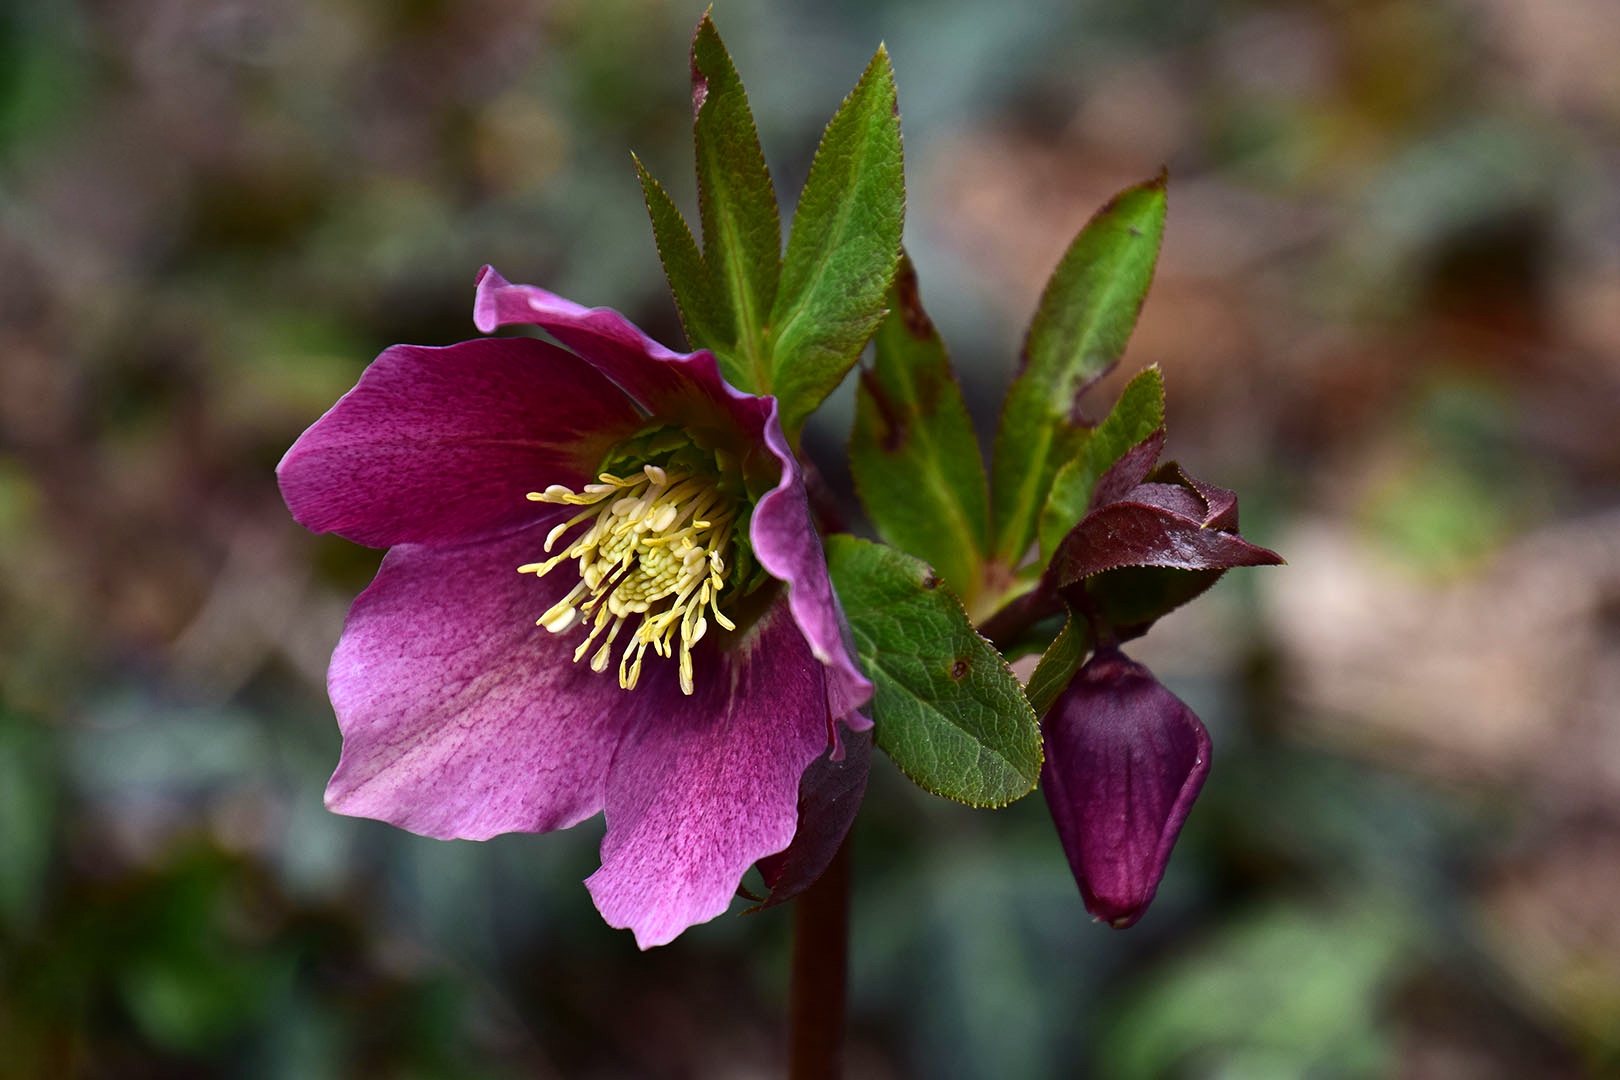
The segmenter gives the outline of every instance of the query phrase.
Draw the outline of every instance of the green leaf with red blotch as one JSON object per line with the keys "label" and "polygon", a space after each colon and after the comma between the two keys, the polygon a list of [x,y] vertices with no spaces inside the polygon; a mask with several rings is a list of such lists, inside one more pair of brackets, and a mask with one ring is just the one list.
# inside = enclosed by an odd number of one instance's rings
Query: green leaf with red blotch
{"label": "green leaf with red blotch", "polygon": [[826,538],[829,569],[849,623],[862,666],[874,683],[873,714],[875,739],[905,775],[929,792],[979,807],[1000,807],[1030,792],[1037,783],[1043,758],[1037,719],[1005,659],[971,625],[958,600],[925,563],[893,548],[841,534]]}
{"label": "green leaf with red blotch", "polygon": [[1022,369],[1009,389],[995,445],[991,476],[993,556],[1010,567],[1021,562],[1036,532],[1038,519],[1059,468],[1074,456],[1085,436],[1076,408],[1079,396],[1112,368],[1125,349],[1151,281],[1164,229],[1166,176],[1124,190],[1099,211],[1074,239],[1045,288],[1025,343]]}
{"label": "green leaf with red blotch", "polygon": [[981,564],[988,542],[987,483],[978,441],[941,337],[922,306],[913,264],[903,255],[886,300],[889,311],[873,339],[875,356],[871,369],[862,370],[850,443],[850,465],[863,505],[884,541],[927,561],[969,607],[980,584]]}

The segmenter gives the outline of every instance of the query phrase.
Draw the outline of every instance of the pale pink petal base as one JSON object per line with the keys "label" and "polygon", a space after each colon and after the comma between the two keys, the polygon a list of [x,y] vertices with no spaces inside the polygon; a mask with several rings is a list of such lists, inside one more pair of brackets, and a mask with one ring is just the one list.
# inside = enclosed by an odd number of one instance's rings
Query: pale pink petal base
{"label": "pale pink petal base", "polygon": [[642,949],[668,942],[689,926],[726,912],[744,872],[760,858],[786,849],[795,837],[801,774],[827,747],[827,699],[822,666],[812,655],[785,604],[780,602],[750,630],[750,640],[724,652],[708,651],[699,662],[717,669],[700,671],[695,696],[679,695],[671,665],[660,665],[650,673],[657,681],[636,690],[658,704],[632,722],[613,761],[606,801],[607,832],[602,845],[602,866],[586,883],[607,923],[633,930]]}
{"label": "pale pink petal base", "polygon": [[516,573],[516,567],[539,557],[551,516],[537,526],[476,545],[448,548],[399,545],[388,553],[374,582],[355,602],[331,666],[328,685],[343,737],[343,755],[327,790],[327,805],[336,812],[384,820],[413,832],[440,838],[484,839],[502,832],[551,830],[574,825],[602,808],[610,764],[621,733],[638,707],[665,702],[621,689],[612,671],[599,675],[571,658],[583,630],[553,636],[534,620],[579,578],[564,564],[542,579]]}

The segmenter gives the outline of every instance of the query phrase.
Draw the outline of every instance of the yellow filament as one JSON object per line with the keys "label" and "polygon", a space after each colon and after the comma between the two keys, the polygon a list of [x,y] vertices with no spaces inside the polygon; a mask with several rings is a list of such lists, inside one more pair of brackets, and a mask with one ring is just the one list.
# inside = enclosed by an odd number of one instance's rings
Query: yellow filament
{"label": "yellow filament", "polygon": [[[626,478],[606,473],[577,493],[558,484],[526,496],[533,501],[579,506],[584,509],[550,531],[543,546],[550,558],[518,567],[519,572],[543,576],[565,560],[577,560],[581,581],[536,621],[552,633],[562,633],[588,621],[591,629],[573,655],[576,663],[589,654],[592,671],[604,672],[611,661],[611,648],[629,619],[640,616],[619,657],[619,685],[632,690],[638,682],[644,654],[650,646],[656,655],[678,659],[678,675],[683,694],[695,692],[691,649],[707,634],[709,617],[728,630],[736,627],[719,609],[719,596],[726,583],[731,530],[736,520],[736,506],[709,479],[648,464]],[[561,553],[550,554],[565,532],[589,521],[589,525]]]}

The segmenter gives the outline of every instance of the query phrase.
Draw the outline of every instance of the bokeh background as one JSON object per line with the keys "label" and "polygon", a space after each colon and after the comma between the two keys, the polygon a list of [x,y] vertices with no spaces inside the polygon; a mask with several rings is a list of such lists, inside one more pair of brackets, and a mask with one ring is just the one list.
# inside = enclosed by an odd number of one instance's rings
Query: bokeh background
{"label": "bokeh background", "polygon": [[[1041,285],[1071,234],[1112,191],[1170,166],[1172,211],[1160,271],[1121,375],[1156,361],[1168,377],[1171,451],[1201,476],[1241,491],[1247,533],[1290,558],[1284,569],[1238,572],[1135,648],[1212,728],[1217,762],[1150,915],[1123,934],[1088,922],[1038,796],[994,814],[926,797],[879,758],[856,838],[852,1077],[1568,1077],[1620,1075],[1620,57],[1620,13],[1611,0],[1034,0],[719,2],[715,15],[750,89],[779,189],[792,200],[823,124],[883,38],[897,65],[907,149],[908,245],[987,432]],[[272,482],[278,456],[386,344],[464,340],[478,266],[628,312],[663,341],[680,342],[629,162],[632,149],[691,206],[686,45],[702,5],[641,0],[7,0],[0,21],[0,1077],[769,1077],[780,1072],[788,917],[723,917],[648,955],[599,921],[580,882],[594,867],[599,821],[560,835],[445,844],[325,813],[319,796],[339,748],[322,678],[346,608],[379,556],[293,525]],[[819,417],[809,449],[834,479],[850,412],[846,394]]]}

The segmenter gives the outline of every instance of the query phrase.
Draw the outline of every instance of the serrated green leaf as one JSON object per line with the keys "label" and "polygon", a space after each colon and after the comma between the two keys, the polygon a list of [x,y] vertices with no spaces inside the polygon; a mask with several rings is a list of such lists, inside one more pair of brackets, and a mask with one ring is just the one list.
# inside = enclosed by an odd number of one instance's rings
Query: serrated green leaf
{"label": "serrated green leaf", "polygon": [[862,371],[850,448],[850,464],[864,507],[885,541],[930,563],[968,606],[980,584],[980,565],[988,540],[987,482],[977,439],[941,337],[922,306],[914,267],[903,254],[886,302],[889,309],[874,338],[875,360],[871,370]]}
{"label": "serrated green leaf", "polygon": [[1091,646],[1090,635],[1083,622],[1071,615],[1058,635],[1043,654],[1026,687],[1026,694],[1036,716],[1044,716],[1078,670]]}
{"label": "serrated green leaf", "polygon": [[893,77],[886,49],[880,48],[827,127],[817,151],[795,213],[770,324],[773,329],[772,388],[781,402],[783,427],[792,438],[808,416],[844,377],[883,317],[883,301],[898,261],[904,213],[904,186],[900,128]]}
{"label": "serrated green leaf", "polygon": [[1148,367],[1132,379],[1107,417],[1095,428],[1088,431],[1080,448],[1056,473],[1039,522],[1040,562],[1044,565],[1067,533],[1084,516],[1098,480],[1130,449],[1152,436],[1164,424],[1164,394],[1162,377],[1156,367]]}
{"label": "serrated green leaf", "polygon": [[632,155],[653,229],[656,246],[689,343],[692,348],[708,348],[720,358],[722,370],[730,380],[735,365],[734,348],[736,343],[734,319],[725,295],[718,289],[684,218],[666,191],[644,167],[639,159]]}
{"label": "serrated green leaf", "polygon": [[993,554],[1008,565],[1020,563],[1033,537],[1056,470],[1074,455],[1084,437],[1075,413],[1078,397],[1113,367],[1125,349],[1150,283],[1164,229],[1166,177],[1160,177],[1122,192],[1099,211],[1074,239],[1047,285],[1026,339],[1022,370],[1009,389],[995,446],[992,474]]}
{"label": "serrated green leaf", "polygon": [[1005,660],[970,624],[959,602],[922,561],[889,547],[845,535],[828,537],[829,566],[864,668],[874,684],[875,739],[903,773],[929,792],[979,807],[1000,807],[1028,793],[1037,783],[1043,756],[1037,719]]}
{"label": "serrated green leaf", "polygon": [[732,314],[734,354],[720,353],[723,374],[740,389],[759,394],[772,392],[766,323],[776,299],[781,266],[781,227],[775,195],[743,84],[710,17],[706,13],[695,34],[691,54],[694,107],[694,129],[703,260]]}

